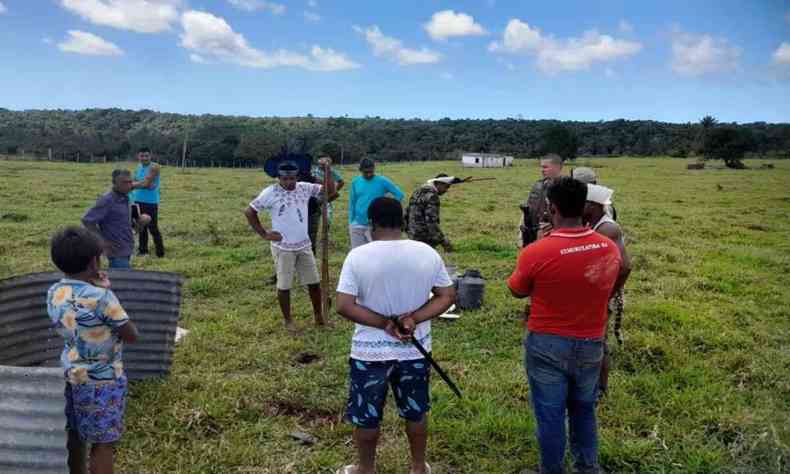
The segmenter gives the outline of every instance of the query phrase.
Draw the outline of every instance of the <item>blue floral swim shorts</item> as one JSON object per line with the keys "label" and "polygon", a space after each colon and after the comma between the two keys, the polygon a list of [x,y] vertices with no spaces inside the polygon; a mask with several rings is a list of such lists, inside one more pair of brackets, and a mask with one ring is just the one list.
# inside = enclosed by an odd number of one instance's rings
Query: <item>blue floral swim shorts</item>
{"label": "blue floral swim shorts", "polygon": [[73,384],[67,383],[65,391],[67,424],[66,429],[77,432],[83,442],[102,444],[118,442],[124,430],[123,418],[128,390],[128,383],[125,376],[112,381],[93,384]]}
{"label": "blue floral swim shorts", "polygon": [[378,427],[382,418],[387,396],[388,386],[392,386],[393,392],[400,417],[413,422],[420,422],[430,410],[430,391],[429,387],[430,365],[425,359],[399,361],[395,360],[385,361],[362,361],[350,358],[350,387],[346,415],[347,421],[360,428],[373,429]]}

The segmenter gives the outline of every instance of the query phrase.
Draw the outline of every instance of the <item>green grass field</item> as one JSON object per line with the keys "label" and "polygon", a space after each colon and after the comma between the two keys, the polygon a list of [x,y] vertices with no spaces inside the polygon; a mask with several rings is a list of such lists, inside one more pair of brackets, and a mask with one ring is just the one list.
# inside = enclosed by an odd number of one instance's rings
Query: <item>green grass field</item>
{"label": "green grass field", "polygon": [[[602,183],[613,187],[619,216],[627,234],[635,269],[626,288],[625,345],[614,350],[609,396],[599,408],[601,465],[610,473],[774,473],[790,471],[790,161],[776,163],[777,169],[687,171],[685,159],[578,159],[597,168]],[[181,325],[192,332],[179,344],[170,378],[133,384],[127,419],[127,432],[119,448],[120,473],[327,473],[354,459],[350,427],[341,421],[347,390],[347,362],[352,324],[333,314],[333,329],[315,330],[305,291],[295,292],[294,313],[305,334],[293,338],[284,331],[273,287],[264,281],[274,272],[268,247],[248,228],[242,212],[253,196],[272,181],[258,170],[164,169],[161,222],[168,254],[166,259],[137,259],[136,268],[179,272],[186,277]],[[518,206],[539,174],[535,160],[510,169],[466,171],[455,162],[382,165],[378,171],[392,178],[408,194],[421,182],[439,172],[497,177],[497,181],[457,186],[442,198],[443,227],[458,249],[445,258],[460,269],[479,268],[488,281],[484,308],[451,322],[434,323],[434,355],[464,390],[465,398],[458,401],[438,377],[434,377],[429,458],[436,473],[515,473],[539,460],[522,361],[522,302],[511,298],[505,284],[517,256]],[[112,165],[99,165],[0,161],[0,277],[53,269],[48,256],[48,239],[56,228],[77,222],[98,195],[107,189]],[[380,474],[407,473],[408,450],[402,426],[389,401],[379,453]],[[333,227],[332,276],[336,279],[348,245],[346,212],[347,194],[342,193]],[[320,440],[313,446],[302,446],[287,435],[294,430],[309,432]],[[302,365],[297,359],[306,352],[318,354],[317,362]],[[348,167],[342,171],[349,182],[356,172]]]}

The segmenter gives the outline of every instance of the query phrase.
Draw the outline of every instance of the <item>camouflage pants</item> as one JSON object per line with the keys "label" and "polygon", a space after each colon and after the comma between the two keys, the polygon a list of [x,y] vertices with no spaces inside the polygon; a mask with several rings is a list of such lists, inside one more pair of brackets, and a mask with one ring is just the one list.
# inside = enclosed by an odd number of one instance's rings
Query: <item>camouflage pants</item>
{"label": "camouflage pants", "polygon": [[608,305],[608,313],[609,317],[607,323],[607,333],[609,322],[614,318],[614,334],[619,345],[623,345],[622,326],[622,320],[624,312],[624,299],[623,290],[622,288],[614,294],[610,299]]}

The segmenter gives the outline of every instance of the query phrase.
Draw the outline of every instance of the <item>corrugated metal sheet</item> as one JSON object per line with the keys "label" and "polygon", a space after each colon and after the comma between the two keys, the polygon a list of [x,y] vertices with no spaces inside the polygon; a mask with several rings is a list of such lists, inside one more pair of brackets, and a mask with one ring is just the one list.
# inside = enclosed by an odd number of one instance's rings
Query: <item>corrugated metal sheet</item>
{"label": "corrugated metal sheet", "polygon": [[[63,347],[63,339],[52,330],[46,307],[46,294],[50,286],[61,278],[62,274],[53,272],[31,274],[0,281],[0,474],[60,474],[68,472],[64,407],[64,378],[58,359]],[[178,274],[129,270],[110,270],[109,274],[114,291],[140,331],[139,343],[125,346],[124,363],[130,380],[164,376],[169,372],[175,345],[174,339],[180,310],[182,277]]]}
{"label": "corrugated metal sheet", "polygon": [[[180,312],[182,276],[172,273],[131,270],[109,270],[109,274],[112,284],[112,289],[140,331],[139,343],[124,346],[124,363],[129,379],[134,380],[165,376],[169,371],[175,346],[174,339]],[[17,366],[58,366],[63,344],[62,339],[52,330],[46,307],[46,295],[48,288],[62,277],[59,272],[29,274],[0,281],[0,365]]]}
{"label": "corrugated metal sheet", "polygon": [[0,366],[0,474],[64,474],[68,472],[64,407],[64,381],[61,368],[19,367]]}

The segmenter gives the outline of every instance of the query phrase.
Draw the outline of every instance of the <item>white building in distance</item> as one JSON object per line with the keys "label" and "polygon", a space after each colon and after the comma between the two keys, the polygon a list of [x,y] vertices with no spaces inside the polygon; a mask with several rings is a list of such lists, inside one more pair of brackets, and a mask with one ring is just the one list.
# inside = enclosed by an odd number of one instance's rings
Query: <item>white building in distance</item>
{"label": "white building in distance", "polygon": [[499,168],[512,166],[514,158],[511,156],[489,153],[472,153],[464,152],[462,155],[462,164],[464,167],[483,168]]}

